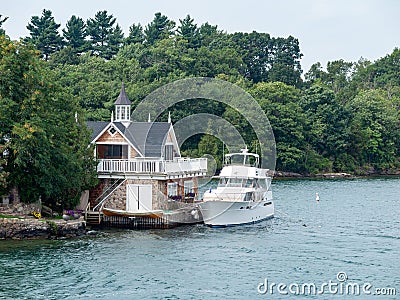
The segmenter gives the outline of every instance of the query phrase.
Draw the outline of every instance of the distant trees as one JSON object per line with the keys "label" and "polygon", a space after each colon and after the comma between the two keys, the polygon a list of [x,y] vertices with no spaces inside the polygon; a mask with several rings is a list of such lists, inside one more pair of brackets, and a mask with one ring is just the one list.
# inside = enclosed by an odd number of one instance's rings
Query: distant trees
{"label": "distant trees", "polygon": [[[200,76],[220,78],[237,84],[247,90],[258,102],[269,118],[276,136],[277,146],[277,168],[282,171],[295,171],[303,173],[314,173],[332,171],[343,171],[361,174],[377,172],[389,172],[400,168],[400,126],[399,122],[400,98],[400,50],[396,48],[392,53],[374,62],[361,59],[357,62],[349,62],[339,59],[329,62],[324,66],[317,62],[301,77],[302,71],[300,63],[302,56],[298,40],[294,37],[273,37],[266,33],[255,32],[248,33],[238,32],[229,34],[219,29],[217,25],[206,23],[200,25],[189,15],[176,23],[160,13],[156,13],[152,21],[145,26],[135,22],[130,26],[128,35],[125,39],[116,19],[106,11],[97,12],[94,17],[86,21],[76,16],[72,16],[63,30],[63,42],[58,44],[57,30],[60,26],[55,23],[50,11],[44,10],[42,17],[33,17],[29,26],[32,30],[30,39],[38,48],[56,75],[57,82],[77,98],[88,120],[108,120],[113,101],[117,96],[121,80],[125,81],[128,94],[133,103],[137,103],[156,88],[178,79]],[[172,112],[174,116],[181,117],[200,112],[209,112],[229,120],[243,135],[249,146],[254,151],[255,137],[248,123],[232,108],[199,99],[189,104],[184,102],[174,106]],[[220,142],[210,135],[193,137],[184,147],[187,154],[200,155],[209,148],[216,156],[220,155]],[[43,43],[45,35],[51,43]]]}
{"label": "distant trees", "polygon": [[301,86],[301,81],[300,76],[302,72],[300,62],[302,55],[300,51],[298,40],[290,36],[287,38],[271,38],[269,34],[265,33],[259,33],[254,31],[251,33],[235,33],[230,36],[231,40],[240,52],[246,67],[243,71],[243,75],[256,83],[260,82],[275,81],[280,81],[290,85]]}

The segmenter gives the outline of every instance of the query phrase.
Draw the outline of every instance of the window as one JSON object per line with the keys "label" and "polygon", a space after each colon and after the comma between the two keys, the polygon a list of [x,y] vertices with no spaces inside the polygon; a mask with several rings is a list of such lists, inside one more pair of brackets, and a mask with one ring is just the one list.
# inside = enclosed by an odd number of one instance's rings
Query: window
{"label": "window", "polygon": [[192,180],[188,180],[190,181],[184,181],[184,191],[185,195],[189,193],[193,193],[194,191],[194,184]]}
{"label": "window", "polygon": [[116,106],[116,120],[120,120],[121,116],[121,107],[120,106]]}
{"label": "window", "polygon": [[110,135],[114,136],[114,134],[118,131],[113,127],[112,127],[107,131],[111,134]]}
{"label": "window", "polygon": [[164,159],[167,160],[173,160],[174,157],[173,146],[172,144],[166,144],[165,147]]}
{"label": "window", "polygon": [[176,196],[178,191],[177,187],[177,183],[175,182],[171,183],[168,183],[167,189],[168,196]]}
{"label": "window", "polygon": [[130,108],[131,107],[127,106],[125,108],[125,117],[126,115],[125,119],[127,120],[130,120]]}
{"label": "window", "polygon": [[97,154],[99,159],[127,159],[128,157],[128,145],[105,145],[99,144],[101,145],[97,145]]}

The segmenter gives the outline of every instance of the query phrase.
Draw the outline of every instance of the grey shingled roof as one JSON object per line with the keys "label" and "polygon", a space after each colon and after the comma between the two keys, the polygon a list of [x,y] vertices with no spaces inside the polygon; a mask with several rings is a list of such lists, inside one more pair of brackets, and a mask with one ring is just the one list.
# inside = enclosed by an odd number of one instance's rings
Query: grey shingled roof
{"label": "grey shingled roof", "polygon": [[92,133],[91,138],[92,142],[104,129],[110,122],[89,121],[86,122],[87,127],[93,130]]}
{"label": "grey shingled roof", "polygon": [[[151,123],[147,122],[133,122],[126,128],[121,122],[113,122],[113,125],[119,129],[124,135],[141,153],[145,157],[161,157],[164,144],[172,123],[160,122]],[[98,122],[88,121],[87,126],[93,130],[92,139],[93,140],[101,133],[110,122]]]}
{"label": "grey shingled roof", "polygon": [[143,153],[145,157],[161,157],[164,143],[171,125],[170,123],[162,122],[156,122],[152,123],[146,122],[132,122],[126,129],[126,134],[127,138],[132,137],[136,144],[139,150]]}
{"label": "grey shingled roof", "polygon": [[128,97],[125,90],[124,82],[122,82],[121,90],[119,95],[117,99],[114,103],[116,105],[131,105],[131,102]]}

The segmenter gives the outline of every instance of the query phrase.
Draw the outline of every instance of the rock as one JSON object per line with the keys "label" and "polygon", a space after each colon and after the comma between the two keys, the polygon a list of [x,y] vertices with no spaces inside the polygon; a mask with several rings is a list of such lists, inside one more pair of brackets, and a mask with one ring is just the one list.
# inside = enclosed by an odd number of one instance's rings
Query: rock
{"label": "rock", "polygon": [[14,218],[0,218],[0,239],[26,239],[49,238],[53,239],[56,238],[67,238],[79,236],[86,234],[86,221],[75,221],[66,223],[62,220],[41,220],[21,218],[22,219]]}

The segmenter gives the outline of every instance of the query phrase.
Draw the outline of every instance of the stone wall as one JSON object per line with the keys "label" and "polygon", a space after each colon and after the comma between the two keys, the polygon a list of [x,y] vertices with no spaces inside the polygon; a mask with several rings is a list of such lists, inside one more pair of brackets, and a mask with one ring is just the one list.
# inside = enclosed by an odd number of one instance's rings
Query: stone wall
{"label": "stone wall", "polygon": [[60,238],[67,238],[79,236],[86,234],[86,222],[82,220],[69,221],[67,222],[63,220],[41,220],[25,218],[26,219],[14,218],[0,218],[0,239],[30,239],[45,238],[49,239]]}
{"label": "stone wall", "polygon": [[126,190],[126,184],[140,184],[147,185],[152,184],[152,201],[153,205],[152,209],[156,210],[161,208],[162,202],[166,200],[166,198],[163,194],[162,191],[166,190],[166,182],[162,181],[147,179],[128,179],[120,186],[113,193],[104,203],[104,207],[121,210],[126,210],[126,197],[127,199]]}

